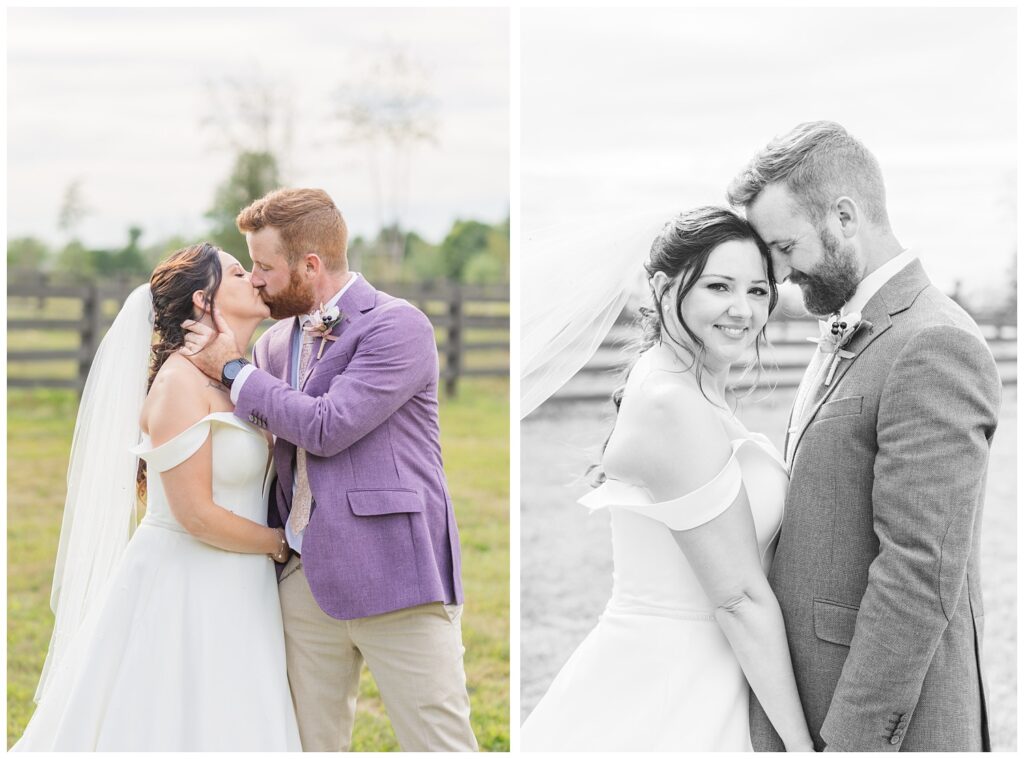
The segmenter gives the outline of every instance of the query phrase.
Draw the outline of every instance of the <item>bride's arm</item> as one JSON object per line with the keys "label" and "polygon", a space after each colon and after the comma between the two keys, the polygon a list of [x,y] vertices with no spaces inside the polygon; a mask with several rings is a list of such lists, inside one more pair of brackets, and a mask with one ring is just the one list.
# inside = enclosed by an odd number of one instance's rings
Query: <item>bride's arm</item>
{"label": "bride's arm", "polygon": [[[741,486],[738,496],[724,512],[701,525],[672,533],[715,607],[715,617],[725,634],[750,685],[789,751],[814,751],[797,690],[782,615],[761,567],[754,524],[745,492]],[[620,419],[606,455],[606,470],[624,480],[643,483],[656,501],[668,501],[698,489],[721,472],[731,456],[731,444],[714,409],[696,393],[680,393],[678,388],[648,386]]]}
{"label": "bride's arm", "polygon": [[[282,530],[267,527],[234,513],[214,503],[212,489],[212,436],[208,436],[204,443],[193,455],[173,468],[159,473],[170,508],[176,520],[192,535],[204,543],[232,552],[275,555],[276,560],[283,560],[287,553]],[[155,446],[162,444],[207,415],[210,411],[209,404],[194,387],[176,387],[177,392],[164,392],[155,385],[154,390],[161,394],[152,405],[147,416],[149,435]],[[147,476],[152,477],[155,473],[149,471]]]}
{"label": "bride's arm", "polygon": [[242,553],[276,554],[283,550],[281,531],[267,527],[233,513],[215,503],[212,497],[212,442],[209,436],[196,453],[174,468],[160,473],[171,511],[178,522],[192,535],[203,542],[224,550]]}
{"label": "bride's arm", "polygon": [[788,751],[814,751],[797,690],[782,614],[761,567],[752,518],[743,488],[726,511],[711,521],[689,530],[672,532],[715,607],[715,617],[730,643],[749,683]]}

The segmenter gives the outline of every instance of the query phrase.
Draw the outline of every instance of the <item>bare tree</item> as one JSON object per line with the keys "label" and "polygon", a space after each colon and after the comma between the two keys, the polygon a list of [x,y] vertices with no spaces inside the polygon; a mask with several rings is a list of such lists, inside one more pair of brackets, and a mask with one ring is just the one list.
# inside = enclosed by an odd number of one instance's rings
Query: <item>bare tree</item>
{"label": "bare tree", "polygon": [[218,80],[206,80],[205,86],[209,108],[199,123],[202,127],[212,130],[216,136],[213,149],[228,148],[237,155],[246,154],[262,154],[274,156],[279,166],[284,166],[289,159],[294,133],[294,106],[290,87],[286,82],[269,78],[257,67],[251,67],[244,76],[228,76]]}
{"label": "bare tree", "polygon": [[[423,144],[436,144],[438,140],[437,99],[433,96],[428,69],[404,50],[391,44],[383,44],[379,55],[367,61],[365,67],[337,88],[334,95],[334,116],[340,127],[340,141],[344,147],[359,146],[367,162],[379,229],[402,232],[401,220],[408,208],[412,158],[416,148]],[[381,235],[388,253],[397,264],[404,250],[404,233]]]}
{"label": "bare tree", "polygon": [[209,239],[223,249],[233,253],[247,267],[249,263],[244,236],[239,233],[235,225],[235,218],[239,211],[254,200],[281,186],[293,139],[294,112],[291,91],[285,82],[269,78],[256,66],[250,66],[244,76],[231,76],[205,82],[208,104],[208,111],[201,121],[201,126],[213,130],[215,142],[212,148],[219,151],[228,150],[235,155],[229,175],[218,185],[211,205],[204,215],[212,224],[208,233]]}
{"label": "bare tree", "polygon": [[57,227],[71,239],[75,237],[80,224],[93,210],[85,203],[82,187],[84,181],[80,178],[76,178],[69,183],[64,193],[58,214]]}

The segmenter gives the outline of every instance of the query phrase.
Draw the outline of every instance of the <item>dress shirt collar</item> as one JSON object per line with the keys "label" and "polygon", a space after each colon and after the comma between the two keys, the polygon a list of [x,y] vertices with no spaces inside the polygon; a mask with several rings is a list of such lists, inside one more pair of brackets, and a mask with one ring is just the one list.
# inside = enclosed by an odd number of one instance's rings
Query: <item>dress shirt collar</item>
{"label": "dress shirt collar", "polygon": [[[325,309],[337,304],[346,291],[353,285],[360,275],[358,272],[350,272],[351,276],[339,291],[328,301],[324,305]],[[300,326],[304,326],[310,319],[313,312],[299,317]]]}
{"label": "dress shirt collar", "polygon": [[859,284],[854,294],[841,310],[841,314],[860,313],[874,295],[891,279],[900,271],[917,258],[915,253],[907,249],[888,261],[864,278]]}

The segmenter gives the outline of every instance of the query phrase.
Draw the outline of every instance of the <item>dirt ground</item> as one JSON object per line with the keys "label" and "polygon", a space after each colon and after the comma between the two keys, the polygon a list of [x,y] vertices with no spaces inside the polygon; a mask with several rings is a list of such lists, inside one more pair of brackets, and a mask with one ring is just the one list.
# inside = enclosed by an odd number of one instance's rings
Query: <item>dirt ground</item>
{"label": "dirt ground", "polygon": [[[573,650],[595,624],[611,592],[611,546],[607,511],[589,514],[574,501],[590,488],[582,475],[596,459],[611,425],[610,403],[549,403],[530,416],[521,426],[521,719],[528,715]],[[1017,616],[1016,525],[1017,387],[1005,387],[1001,419],[991,454],[982,536],[982,575],[986,620],[984,647],[993,749],[1007,751],[1017,750],[1017,681],[1016,622]],[[748,405],[739,413],[749,429],[766,434],[780,447],[793,392],[780,390],[764,401]]]}

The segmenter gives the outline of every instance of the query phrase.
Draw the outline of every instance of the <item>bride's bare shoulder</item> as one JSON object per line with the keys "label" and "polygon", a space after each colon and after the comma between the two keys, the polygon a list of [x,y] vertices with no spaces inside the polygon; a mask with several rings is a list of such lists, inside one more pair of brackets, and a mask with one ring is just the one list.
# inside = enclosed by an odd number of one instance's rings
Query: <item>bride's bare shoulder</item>
{"label": "bride's bare shoulder", "polygon": [[716,471],[727,458],[731,449],[728,435],[723,425],[721,415],[690,379],[670,372],[652,371],[626,390],[603,460],[603,467],[609,477],[642,484],[653,490],[668,477],[673,490],[703,484],[706,470]]}
{"label": "bride's bare shoulder", "polygon": [[186,358],[177,354],[171,354],[157,372],[144,403],[140,419],[140,426],[150,437],[155,446],[172,438],[214,410],[211,400],[212,385],[219,385],[208,378]]}

